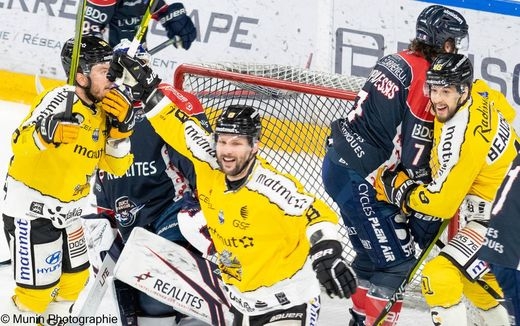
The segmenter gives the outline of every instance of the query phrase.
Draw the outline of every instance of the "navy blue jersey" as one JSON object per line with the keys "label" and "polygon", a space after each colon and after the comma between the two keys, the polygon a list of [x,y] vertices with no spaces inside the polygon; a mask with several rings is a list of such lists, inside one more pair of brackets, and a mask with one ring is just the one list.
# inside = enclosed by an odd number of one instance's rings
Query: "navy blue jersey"
{"label": "navy blue jersey", "polygon": [[429,108],[429,100],[425,95],[423,89],[429,64],[427,60],[411,51],[406,50],[381,58],[376,64],[362,89],[358,94],[353,108],[346,117],[335,121],[331,125],[333,147],[349,167],[353,168],[361,175],[368,179],[385,161],[388,166],[401,164],[414,179],[428,182],[430,174],[429,163],[430,152],[432,145],[433,125],[434,117]]}
{"label": "navy blue jersey", "polygon": [[134,156],[133,164],[121,178],[101,170],[97,172],[94,191],[99,209],[111,211],[118,221],[118,226],[123,238],[127,238],[133,227],[149,225],[168,207],[175,201],[180,200],[183,194],[193,182],[195,178],[193,166],[191,162],[168,145],[157,135],[147,119],[142,114],[137,114],[136,126],[131,137],[131,151]]}
{"label": "navy blue jersey", "polygon": [[[87,0],[85,16],[84,33],[102,34],[105,28],[109,27],[109,35],[108,40],[110,45],[113,47],[119,43],[124,38],[131,40],[133,39],[140,24],[142,17],[146,10],[149,1],[145,0]],[[165,4],[164,0],[157,0],[156,9],[160,8]]]}
{"label": "navy blue jersey", "polygon": [[520,193],[520,154],[515,159],[512,166],[504,180],[498,192],[493,206],[491,219],[484,242],[483,246],[480,250],[480,258],[491,263],[514,269],[520,270],[520,202],[518,199],[518,193]]}

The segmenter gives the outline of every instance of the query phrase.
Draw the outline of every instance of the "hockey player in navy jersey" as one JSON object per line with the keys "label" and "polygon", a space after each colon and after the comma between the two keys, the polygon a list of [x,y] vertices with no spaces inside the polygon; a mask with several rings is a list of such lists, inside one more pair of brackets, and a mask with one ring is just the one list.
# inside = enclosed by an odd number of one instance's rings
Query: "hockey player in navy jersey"
{"label": "hockey player in navy jersey", "polygon": [[[504,293],[506,300],[505,306],[508,310],[509,314],[515,318],[516,325],[520,324],[520,209],[520,202],[515,194],[520,193],[520,155],[517,156],[511,168],[501,186],[497,194],[493,207],[490,223],[484,240],[484,244],[480,251],[480,258],[490,263],[492,272],[496,277]],[[517,149],[520,154],[520,146],[517,141]]]}
{"label": "hockey player in navy jersey", "polygon": [[[417,18],[416,35],[408,49],[382,58],[377,62],[362,89],[358,94],[353,109],[344,117],[332,123],[327,152],[323,162],[322,173],[325,189],[338,205],[352,245],[356,253],[352,266],[359,280],[358,291],[352,296],[353,304],[351,325],[371,325],[380,313],[389,298],[396,290],[414,263],[414,239],[422,248],[435,235],[440,224],[439,219],[414,213],[406,217],[397,207],[377,201],[372,179],[380,165],[401,165],[415,180],[426,182],[430,180],[429,158],[432,145],[433,116],[429,108],[428,99],[423,92],[427,71],[432,60],[438,53],[453,51],[467,43],[468,26],[463,16],[456,11],[439,5],[432,5],[423,10]],[[395,304],[383,325],[395,325],[402,305],[402,300]]]}
{"label": "hockey player in navy jersey", "polygon": [[[120,43],[124,39],[133,39],[141,22],[141,19],[147,8],[149,1],[141,0],[132,1],[126,0],[90,0],[86,3],[85,26],[84,34],[93,34],[101,37],[108,27],[108,38],[109,44],[113,47]],[[186,10],[182,3],[177,2],[171,4],[167,4],[162,0],[157,0],[156,7],[158,9],[153,12],[152,18],[160,22],[166,31],[166,34],[169,39],[175,39],[174,46],[188,50],[197,36],[197,32],[192,20],[186,13]],[[143,40],[145,43],[146,37]]]}

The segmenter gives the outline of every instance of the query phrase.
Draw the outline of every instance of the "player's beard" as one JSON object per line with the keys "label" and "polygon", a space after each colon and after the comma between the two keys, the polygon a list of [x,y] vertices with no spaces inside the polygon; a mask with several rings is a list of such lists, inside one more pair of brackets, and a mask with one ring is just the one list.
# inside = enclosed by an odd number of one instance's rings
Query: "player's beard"
{"label": "player's beard", "polygon": [[[224,162],[224,155],[217,155],[217,162],[221,170],[229,177],[235,177],[239,176],[244,170],[245,171],[256,154],[251,151],[246,155],[239,157],[235,157],[237,156],[231,157],[235,160],[232,162]],[[235,166],[228,167],[233,164]],[[229,158],[229,155],[225,156]]]}

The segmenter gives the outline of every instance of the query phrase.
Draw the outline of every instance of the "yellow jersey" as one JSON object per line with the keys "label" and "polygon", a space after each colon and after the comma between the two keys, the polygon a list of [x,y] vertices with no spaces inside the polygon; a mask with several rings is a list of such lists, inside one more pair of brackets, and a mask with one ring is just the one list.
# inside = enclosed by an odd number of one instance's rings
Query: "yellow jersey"
{"label": "yellow jersey", "polygon": [[[170,145],[193,162],[196,174],[196,187],[202,210],[219,259],[219,266],[224,282],[233,286],[241,292],[253,291],[263,287],[269,287],[279,282],[290,278],[302,269],[308,257],[310,246],[307,234],[307,227],[324,221],[337,227],[338,215],[321,200],[306,192],[301,184],[293,177],[275,170],[270,164],[260,157],[256,158],[252,171],[243,185],[235,190],[228,189],[224,174],[218,167],[213,137],[201,125],[200,121],[191,117],[195,114],[204,112],[199,101],[191,95],[170,88],[168,96],[164,97],[147,115],[156,132]],[[308,277],[316,282],[315,274]],[[308,282],[305,286],[312,287],[312,284]]]}
{"label": "yellow jersey", "polygon": [[13,217],[48,218],[56,222],[58,227],[72,219],[81,217],[86,198],[90,191],[90,178],[97,167],[117,175],[124,174],[132,162],[133,156],[127,152],[123,157],[117,157],[107,154],[108,125],[106,112],[93,105],[89,106],[83,103],[75,93],[72,110],[72,114],[79,119],[81,128],[77,140],[73,143],[55,145],[44,143],[37,133],[36,123],[44,117],[65,111],[68,93],[75,90],[70,86],[61,86],[42,93],[35,100],[27,116],[13,133],[11,142],[13,154],[8,170],[5,214]]}
{"label": "yellow jersey", "polygon": [[436,120],[434,124],[434,144],[431,157],[432,179],[431,183],[419,186],[410,193],[407,205],[412,209],[430,215],[442,218],[452,218],[467,195],[475,196],[489,203],[493,201],[497,192],[517,153],[515,146],[517,136],[511,124],[515,115],[515,111],[500,92],[493,90],[483,80],[475,80],[472,86],[470,98],[449,121],[442,123]]}

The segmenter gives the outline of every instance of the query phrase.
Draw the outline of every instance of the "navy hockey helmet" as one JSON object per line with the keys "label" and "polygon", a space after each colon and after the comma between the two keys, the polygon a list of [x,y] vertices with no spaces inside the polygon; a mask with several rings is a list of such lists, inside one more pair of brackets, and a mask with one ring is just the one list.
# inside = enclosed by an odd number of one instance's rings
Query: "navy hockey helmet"
{"label": "navy hockey helmet", "polygon": [[427,85],[432,86],[447,86],[454,85],[457,87],[458,91],[462,93],[465,85],[471,86],[473,79],[473,68],[470,60],[465,56],[461,54],[446,53],[444,54],[440,54],[436,57],[427,73],[426,80]]}
{"label": "navy hockey helmet", "polygon": [[229,105],[217,119],[215,130],[215,135],[223,133],[249,136],[253,139],[259,139],[261,132],[261,121],[259,113],[255,108],[247,105]]}
{"label": "navy hockey helmet", "polygon": [[[78,71],[87,75],[90,71],[92,66],[98,63],[107,62],[112,59],[113,51],[112,47],[104,40],[98,37],[90,35],[84,35],[81,39],[81,43],[78,64]],[[74,47],[74,37],[65,42],[61,52],[61,58],[63,67],[67,76],[69,75],[71,67],[73,47]]]}
{"label": "navy hockey helmet", "polygon": [[425,44],[439,48],[443,47],[445,41],[451,38],[453,39],[457,48],[463,48],[468,46],[468,26],[464,17],[459,12],[440,5],[433,5],[424,9],[418,16],[416,24],[416,38]]}

